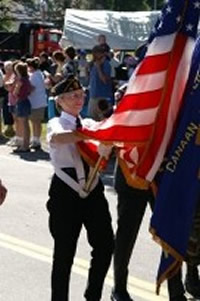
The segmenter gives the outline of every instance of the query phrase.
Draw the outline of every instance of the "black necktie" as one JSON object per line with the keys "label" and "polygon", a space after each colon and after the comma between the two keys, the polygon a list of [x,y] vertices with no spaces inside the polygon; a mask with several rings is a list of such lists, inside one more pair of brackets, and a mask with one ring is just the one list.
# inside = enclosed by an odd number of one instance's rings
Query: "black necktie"
{"label": "black necktie", "polygon": [[81,121],[79,117],[77,117],[76,120],[76,127],[77,129],[82,127]]}

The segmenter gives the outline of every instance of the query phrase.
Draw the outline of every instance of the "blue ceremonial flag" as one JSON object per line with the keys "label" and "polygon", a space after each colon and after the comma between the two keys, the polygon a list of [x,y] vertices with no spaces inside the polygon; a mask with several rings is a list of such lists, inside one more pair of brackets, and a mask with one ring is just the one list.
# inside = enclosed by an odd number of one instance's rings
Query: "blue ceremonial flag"
{"label": "blue ceremonial flag", "polygon": [[[163,170],[161,173],[157,196],[156,195],[155,209],[151,221],[150,231],[153,235],[155,240],[161,245],[163,249],[157,279],[158,290],[161,283],[175,274],[180,267],[186,255],[187,248],[197,201],[200,196],[200,104],[200,38],[198,38],[193,54],[189,77],[184,95],[182,108],[180,113],[176,131],[172,140],[171,146],[167,154],[167,158],[163,165]],[[200,2],[196,1],[191,1],[196,7],[200,8]]]}

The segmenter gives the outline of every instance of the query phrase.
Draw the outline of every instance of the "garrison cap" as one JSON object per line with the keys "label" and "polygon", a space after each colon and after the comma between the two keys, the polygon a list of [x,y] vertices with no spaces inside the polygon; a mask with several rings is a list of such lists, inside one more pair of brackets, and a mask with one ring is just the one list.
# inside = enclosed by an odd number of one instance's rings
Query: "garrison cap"
{"label": "garrison cap", "polygon": [[82,89],[82,87],[78,79],[73,76],[69,76],[68,78],[64,79],[58,83],[52,88],[52,92],[53,96],[57,96],[64,93],[72,92],[76,90]]}

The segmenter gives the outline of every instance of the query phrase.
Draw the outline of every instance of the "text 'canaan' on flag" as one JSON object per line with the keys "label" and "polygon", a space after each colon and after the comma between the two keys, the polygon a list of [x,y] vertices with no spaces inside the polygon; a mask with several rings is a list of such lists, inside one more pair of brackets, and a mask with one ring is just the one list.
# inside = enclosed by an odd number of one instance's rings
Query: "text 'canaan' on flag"
{"label": "text 'canaan' on flag", "polygon": [[177,275],[178,279],[180,275],[178,272],[181,268],[183,261],[186,261],[192,268],[194,273],[199,263],[199,240],[200,236],[198,231],[199,227],[200,199],[200,158],[199,154],[200,148],[200,130],[199,126],[200,120],[200,83],[199,79],[200,71],[200,37],[198,37],[194,48],[189,76],[183,98],[183,102],[177,123],[176,131],[172,139],[164,160],[162,167],[157,175],[158,186],[153,213],[151,218],[150,229],[154,240],[162,246],[163,253],[160,259],[159,267],[157,277],[157,293],[159,293],[159,288],[163,281]]}

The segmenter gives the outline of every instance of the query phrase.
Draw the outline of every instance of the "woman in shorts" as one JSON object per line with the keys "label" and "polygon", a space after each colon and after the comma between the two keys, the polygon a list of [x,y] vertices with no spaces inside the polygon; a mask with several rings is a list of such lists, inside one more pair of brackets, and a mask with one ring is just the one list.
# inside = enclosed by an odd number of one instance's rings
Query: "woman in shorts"
{"label": "woman in shorts", "polygon": [[31,113],[31,106],[30,102],[28,98],[32,90],[32,87],[29,79],[28,72],[27,64],[22,62],[17,63],[14,68],[17,76],[15,86],[13,93],[16,97],[17,100],[16,105],[16,116],[18,119],[20,135],[23,138],[22,145],[18,147],[13,151],[17,153],[24,152],[28,152],[30,151],[29,146],[30,139],[29,116]]}

